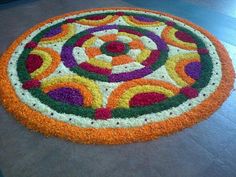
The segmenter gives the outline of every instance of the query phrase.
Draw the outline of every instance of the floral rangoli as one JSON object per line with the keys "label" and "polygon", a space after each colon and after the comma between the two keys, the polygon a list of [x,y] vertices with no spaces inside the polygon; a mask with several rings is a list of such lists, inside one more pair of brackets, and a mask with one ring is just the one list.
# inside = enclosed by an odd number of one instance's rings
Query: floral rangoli
{"label": "floral rangoli", "polygon": [[106,8],[81,11],[67,14],[50,19],[30,29],[17,39],[3,55],[0,61],[0,90],[2,105],[22,123],[29,128],[40,132],[48,136],[58,136],[75,142],[105,144],[118,144],[149,140],[176,132],[193,125],[211,115],[222,103],[227,97],[233,85],[234,73],[231,62],[225,49],[211,34],[199,27],[183,19],[162,13],[143,9],[127,8]]}

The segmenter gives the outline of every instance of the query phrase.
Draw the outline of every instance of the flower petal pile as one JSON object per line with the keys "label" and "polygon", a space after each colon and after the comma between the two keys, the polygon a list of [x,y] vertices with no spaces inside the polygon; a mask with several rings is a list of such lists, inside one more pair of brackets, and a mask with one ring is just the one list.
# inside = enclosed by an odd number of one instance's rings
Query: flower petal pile
{"label": "flower petal pile", "polygon": [[89,143],[118,144],[149,140],[181,130],[194,124],[207,117],[218,108],[227,97],[233,84],[234,71],[227,53],[220,43],[210,34],[196,25],[174,16],[144,9],[122,8],[109,8],[88,10],[71,13],[50,19],[32,28],[17,39],[4,54],[0,62],[0,95],[2,103],[6,109],[15,115],[18,120],[31,129],[42,132],[46,135],[53,135],[68,139],[76,142]]}

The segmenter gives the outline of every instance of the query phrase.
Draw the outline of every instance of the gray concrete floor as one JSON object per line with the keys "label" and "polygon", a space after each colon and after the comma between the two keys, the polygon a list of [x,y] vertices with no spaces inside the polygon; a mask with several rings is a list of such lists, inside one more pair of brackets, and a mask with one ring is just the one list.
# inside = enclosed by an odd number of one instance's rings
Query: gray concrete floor
{"label": "gray concrete floor", "polygon": [[[144,143],[111,146],[99,145],[86,145],[76,144],[56,138],[47,138],[37,133],[31,132],[27,129],[18,123],[0,106],[0,168],[5,177],[107,177],[209,177],[236,177],[236,108],[235,104],[236,92],[232,92],[231,96],[227,100],[218,111],[213,114],[208,120],[202,122],[190,129],[186,129],[183,131],[173,135]],[[214,34],[223,41],[233,58],[235,67],[236,55],[235,39],[236,29],[236,5],[235,0],[227,0],[222,4],[222,0],[207,0],[200,2],[196,0],[170,0],[170,2],[159,0],[92,0],[88,1],[78,0],[18,0],[11,3],[0,5],[0,54],[4,51],[15,38],[30,27],[48,18],[61,14],[82,9],[101,7],[119,6],[136,7],[140,7],[164,11],[190,20],[202,26]]]}

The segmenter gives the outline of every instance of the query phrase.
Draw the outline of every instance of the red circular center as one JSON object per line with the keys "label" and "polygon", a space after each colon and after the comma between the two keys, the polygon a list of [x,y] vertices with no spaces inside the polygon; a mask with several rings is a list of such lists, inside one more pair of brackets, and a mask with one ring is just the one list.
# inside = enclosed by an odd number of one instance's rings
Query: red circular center
{"label": "red circular center", "polygon": [[125,44],[124,44],[121,42],[117,41],[113,41],[111,42],[106,46],[106,50],[109,52],[114,53],[120,53],[124,52],[125,48]]}

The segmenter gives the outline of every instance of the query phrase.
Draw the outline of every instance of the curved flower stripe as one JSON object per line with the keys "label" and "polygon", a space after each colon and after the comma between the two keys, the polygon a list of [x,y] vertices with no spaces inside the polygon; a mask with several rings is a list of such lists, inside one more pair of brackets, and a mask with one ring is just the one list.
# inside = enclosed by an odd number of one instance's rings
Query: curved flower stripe
{"label": "curved flower stripe", "polygon": [[140,63],[141,63],[146,60],[151,53],[151,50],[147,49],[145,49],[141,50],[141,53],[137,56],[136,61]]}
{"label": "curved flower stripe", "polygon": [[160,86],[146,85],[137,85],[139,86],[135,86],[131,88],[130,88],[126,91],[121,96],[118,103],[117,108],[129,108],[130,106],[129,101],[136,95],[142,93],[150,93],[152,92],[159,93],[163,94],[168,97],[174,96],[174,93],[172,91],[168,90],[165,88]]}
{"label": "curved flower stripe", "polygon": [[99,59],[94,58],[90,58],[88,62],[88,63],[93,65],[97,67],[109,69],[112,69],[112,64],[109,62],[104,61]]}
{"label": "curved flower stripe", "polygon": [[154,64],[155,62],[159,60],[160,56],[160,51],[158,50],[152,50],[149,56],[150,57],[146,57],[148,58],[142,62],[142,65],[146,66],[150,66]]}
{"label": "curved flower stripe", "polygon": [[92,37],[83,43],[82,47],[87,48],[91,47],[97,39],[97,37],[95,36],[93,37]]}
{"label": "curved flower stripe", "polygon": [[109,75],[108,79],[110,83],[111,82],[115,82],[126,81],[134,79],[137,79],[145,76],[152,73],[152,69],[149,67],[143,67],[143,68],[135,70],[130,72],[126,72],[114,74]]}
{"label": "curved flower stripe", "polygon": [[117,35],[120,36],[125,36],[130,38],[134,40],[136,39],[139,40],[140,38],[140,37],[134,34],[133,34],[126,32],[118,32]]}
{"label": "curved flower stripe", "polygon": [[[167,99],[167,97],[163,94],[158,93],[154,92],[149,92],[147,93],[140,93],[131,98],[131,100],[129,102],[130,107],[138,107],[151,106],[155,104],[156,106],[156,103],[159,103]],[[153,112],[155,112],[154,109]]]}
{"label": "curved flower stripe", "polygon": [[82,47],[85,42],[91,40],[89,39],[94,38],[94,35],[92,34],[87,34],[81,37],[76,41],[75,45],[79,47]]}
{"label": "curved flower stripe", "polygon": [[115,20],[119,18],[120,17],[116,15],[112,16],[114,15],[107,15],[106,17],[100,20],[93,20],[85,19],[77,20],[76,22],[83,25],[94,26],[102,26],[107,24],[110,23],[114,22]]}
{"label": "curved flower stripe", "polygon": [[187,59],[181,60],[176,64],[175,69],[176,72],[180,77],[181,78],[189,85],[193,84],[196,81],[193,78],[188,75],[185,71],[185,67],[189,64],[195,62],[200,62],[200,59],[196,59],[198,58],[194,59]]}
{"label": "curved flower stripe", "polygon": [[91,64],[87,62],[82,62],[84,63],[79,64],[79,67],[90,72],[91,72],[104,75],[110,75],[111,73],[111,69],[103,68],[98,67]]}
{"label": "curved flower stripe", "polygon": [[133,34],[140,37],[144,36],[143,31],[138,30],[134,30],[135,28],[134,27],[128,28],[126,27],[125,29],[124,26],[120,26],[119,28],[119,32],[124,32],[129,34]]}
{"label": "curved flower stripe", "polygon": [[78,90],[79,90],[83,97],[84,101],[84,106],[88,107],[91,106],[92,108],[93,104],[93,100],[94,100],[93,96],[91,92],[85,85],[81,85],[77,83],[71,82],[60,82],[62,83],[58,83],[47,86],[42,89],[45,93],[47,93],[53,90],[61,88],[72,88]]}
{"label": "curved flower stripe", "polygon": [[158,80],[144,79],[138,79],[130,81],[129,81],[122,84],[112,92],[108,99],[107,107],[111,108],[115,108],[118,107],[119,101],[123,94],[128,90],[135,87],[140,86],[146,86],[144,85],[153,86],[157,86],[165,88],[166,90],[170,90],[174,95],[178,93],[179,93],[179,89],[175,86],[169,83],[162,81]]}
{"label": "curved flower stripe", "polygon": [[46,44],[55,43],[66,40],[73,36],[75,34],[76,30],[76,26],[73,24],[65,24],[61,26],[61,31],[62,29],[61,33],[57,34],[53,36],[47,37],[45,37],[40,40],[40,44]]}
{"label": "curved flower stripe", "polygon": [[123,18],[125,21],[126,22],[131,25],[143,27],[156,27],[164,25],[165,23],[157,21],[151,21],[151,19],[147,20],[146,18],[145,21],[142,21],[145,19],[143,19],[136,17],[136,18],[133,16],[123,16]]}
{"label": "curved flower stripe", "polygon": [[185,42],[177,38],[176,39],[175,33],[179,31],[178,30],[171,26],[167,26],[163,31],[161,35],[161,36],[164,40],[166,42],[169,44],[173,45],[180,48],[188,50],[197,50],[197,45],[195,43]]}
{"label": "curved flower stripe", "polygon": [[43,60],[43,64],[40,67],[30,74],[31,77],[35,79],[40,80],[46,77],[52,73],[56,69],[60,62],[61,61],[60,58],[59,54],[55,51],[49,48],[43,48],[37,47],[39,48],[35,48],[30,54],[38,55]]}
{"label": "curved flower stripe", "polygon": [[[56,85],[62,83],[73,83],[84,86],[85,87],[92,93],[93,97],[92,104],[92,108],[100,108],[102,105],[102,94],[99,88],[94,81],[78,76],[70,75],[66,75],[68,76],[57,77],[46,80],[41,83],[41,87],[43,91],[44,89],[46,93],[48,91],[47,89],[54,85]],[[83,92],[84,93],[82,89],[80,89],[81,93]],[[79,87],[77,88],[81,88],[83,87]],[[90,102],[89,100],[88,103]],[[84,98],[85,100],[85,97]]]}
{"label": "curved flower stripe", "polygon": [[72,46],[63,46],[61,52],[61,59],[63,63],[66,67],[71,68],[78,66],[77,62],[73,54],[73,51],[74,47]]}
{"label": "curved flower stripe", "polygon": [[[190,61],[194,60],[200,61],[200,57],[198,53],[190,53],[188,54],[181,54],[175,55],[169,58],[166,62],[165,66],[170,76],[179,86],[184,87],[188,85],[188,82],[184,81],[189,79],[183,78],[178,73],[180,73],[179,69],[182,69],[178,67],[176,67],[177,63],[178,63],[182,60],[190,60]],[[178,69],[178,71],[175,70]]]}

